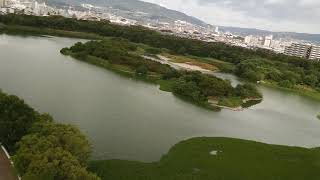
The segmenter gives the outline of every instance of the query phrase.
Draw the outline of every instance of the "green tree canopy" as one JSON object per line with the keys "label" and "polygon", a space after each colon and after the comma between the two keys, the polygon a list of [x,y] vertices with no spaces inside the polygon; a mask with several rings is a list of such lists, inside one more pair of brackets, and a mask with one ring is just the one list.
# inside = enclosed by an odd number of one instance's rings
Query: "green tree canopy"
{"label": "green tree canopy", "polygon": [[8,149],[12,153],[15,149],[15,144],[25,135],[26,135],[33,124],[36,120],[37,113],[22,100],[15,96],[10,96],[5,94],[0,91],[0,140]]}
{"label": "green tree canopy", "polygon": [[53,123],[48,116],[41,116],[39,122],[35,123],[34,127],[32,127],[31,134],[24,136],[21,141],[17,145],[18,149],[13,158],[15,165],[18,171],[22,176],[23,179],[32,180],[42,179],[63,180],[75,180],[82,179],[95,180],[99,178],[86,170],[85,166],[89,157],[90,150],[90,146],[85,136],[81,134],[79,130],[69,125],[65,125]]}

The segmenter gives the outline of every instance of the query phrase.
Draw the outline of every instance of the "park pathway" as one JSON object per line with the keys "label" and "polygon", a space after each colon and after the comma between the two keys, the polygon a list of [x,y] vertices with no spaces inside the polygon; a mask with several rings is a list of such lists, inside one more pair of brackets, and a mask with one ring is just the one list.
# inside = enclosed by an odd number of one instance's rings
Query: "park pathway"
{"label": "park pathway", "polygon": [[14,175],[12,167],[10,162],[7,157],[5,153],[2,149],[0,145],[0,180],[17,180],[16,176]]}

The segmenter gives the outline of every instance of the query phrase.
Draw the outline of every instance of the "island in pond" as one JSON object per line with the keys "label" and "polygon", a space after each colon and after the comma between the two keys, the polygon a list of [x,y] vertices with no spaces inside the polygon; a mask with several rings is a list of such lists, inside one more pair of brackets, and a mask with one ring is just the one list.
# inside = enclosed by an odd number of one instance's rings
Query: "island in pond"
{"label": "island in pond", "polygon": [[[108,69],[115,71],[128,76],[143,79],[160,85],[160,89],[166,91],[171,92],[175,95],[202,107],[213,109],[226,108],[236,110],[261,102],[262,98],[262,94],[257,89],[255,85],[247,83],[233,87],[230,82],[200,71],[211,72],[208,68],[212,69],[215,68],[212,64],[198,63],[195,65],[190,63],[175,63],[173,67],[168,63],[162,62],[156,58],[158,54],[162,54],[165,50],[150,47],[145,45],[133,43],[121,38],[109,38],[99,41],[91,41],[84,43],[79,42],[69,48],[62,48],[61,53],[65,55],[69,55],[79,60],[83,61]],[[191,67],[199,67],[198,71],[193,71]],[[145,57],[154,57],[154,60]],[[178,57],[171,54],[170,57]],[[173,68],[176,66],[181,68]],[[196,65],[201,65],[202,67]]]}

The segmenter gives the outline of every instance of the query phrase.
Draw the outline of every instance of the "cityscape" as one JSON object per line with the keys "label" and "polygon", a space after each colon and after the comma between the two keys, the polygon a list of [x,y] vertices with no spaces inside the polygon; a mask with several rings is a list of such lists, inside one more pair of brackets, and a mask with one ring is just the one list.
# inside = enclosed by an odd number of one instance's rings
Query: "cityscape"
{"label": "cityscape", "polygon": [[[59,8],[49,6],[44,2],[39,2],[35,0],[0,0],[0,8],[1,6],[0,14],[7,14],[11,13],[41,16],[60,15],[69,18],[75,18],[79,20],[99,21],[103,20],[107,20],[113,23],[126,26],[137,25],[143,26],[150,29],[156,30],[162,33],[186,38],[195,39],[208,42],[222,42],[230,45],[253,49],[260,48],[270,50],[281,54],[314,60],[320,60],[320,46],[315,44],[307,43],[292,39],[274,39],[273,35],[263,36],[259,36],[249,35],[244,37],[228,32],[224,32],[220,31],[218,26],[213,26],[209,25],[205,27],[189,23],[185,21],[177,20],[172,23],[166,22],[162,22],[157,20],[150,22],[139,21],[118,16],[109,12],[104,7],[99,7],[89,4],[81,4],[81,8],[72,6]],[[137,12],[139,13],[143,16],[143,12]]]}

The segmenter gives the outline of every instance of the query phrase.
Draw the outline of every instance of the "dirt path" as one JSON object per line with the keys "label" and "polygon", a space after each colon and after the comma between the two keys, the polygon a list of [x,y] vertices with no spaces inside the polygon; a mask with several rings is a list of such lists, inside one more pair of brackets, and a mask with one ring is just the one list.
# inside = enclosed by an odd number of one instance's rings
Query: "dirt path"
{"label": "dirt path", "polygon": [[1,147],[0,148],[0,180],[16,180],[18,179],[14,176],[10,161],[7,159],[6,155],[3,151]]}

